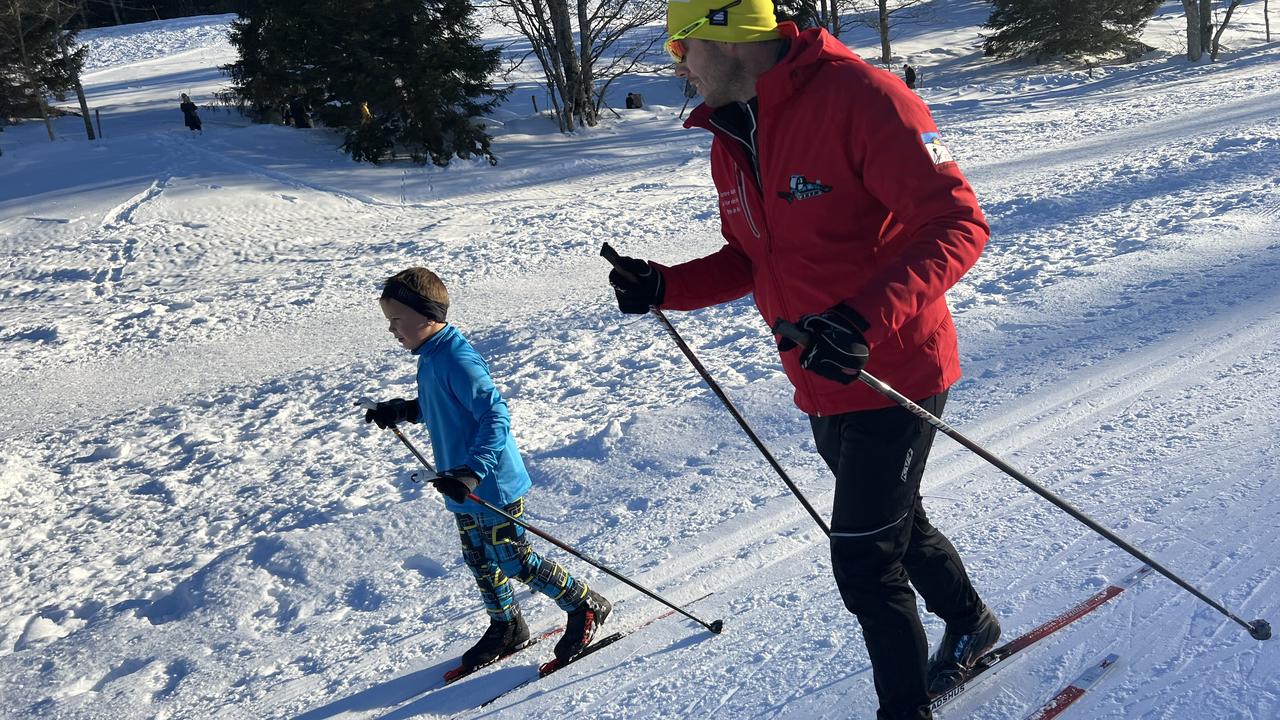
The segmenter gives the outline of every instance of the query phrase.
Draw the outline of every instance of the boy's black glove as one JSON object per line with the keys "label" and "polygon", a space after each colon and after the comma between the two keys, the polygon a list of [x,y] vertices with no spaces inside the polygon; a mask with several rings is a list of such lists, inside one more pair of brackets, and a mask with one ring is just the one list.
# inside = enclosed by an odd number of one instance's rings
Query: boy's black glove
{"label": "boy's black glove", "polygon": [[[849,384],[856,380],[861,370],[868,363],[869,347],[862,333],[870,325],[855,311],[842,303],[822,313],[803,316],[796,325],[810,335],[810,344],[801,352],[800,366],[828,379],[844,384]],[[785,352],[799,346],[787,337],[778,342],[779,351]]]}
{"label": "boy's black glove", "polygon": [[439,492],[458,503],[464,503],[469,494],[473,492],[480,483],[480,479],[476,473],[468,467],[464,465],[440,473],[430,480]]}
{"label": "boy's black glove", "polygon": [[396,399],[377,403],[375,407],[366,410],[365,423],[374,422],[379,428],[385,429],[404,421],[416,423],[420,421],[421,409],[416,398],[412,400]]}
{"label": "boy's black glove", "polygon": [[627,257],[618,258],[623,270],[635,276],[634,280],[625,278],[618,268],[611,270],[608,278],[615,291],[620,311],[629,314],[643,314],[648,312],[651,306],[659,306],[664,298],[665,289],[662,274],[657,268],[643,260]]}

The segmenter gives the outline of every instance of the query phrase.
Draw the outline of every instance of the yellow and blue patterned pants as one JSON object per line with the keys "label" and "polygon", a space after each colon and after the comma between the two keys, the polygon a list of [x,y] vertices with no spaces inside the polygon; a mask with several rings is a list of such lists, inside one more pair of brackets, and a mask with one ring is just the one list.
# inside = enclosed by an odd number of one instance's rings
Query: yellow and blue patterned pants
{"label": "yellow and blue patterned pants", "polygon": [[[501,621],[511,621],[517,611],[510,578],[517,579],[554,600],[561,609],[569,612],[579,607],[588,591],[586,583],[576,580],[557,562],[543,558],[533,550],[525,536],[524,528],[492,512],[481,512],[476,514],[456,513],[455,517],[459,530],[464,560],[474,575],[490,618]],[[522,518],[524,503],[522,498],[502,508],[512,517]]]}

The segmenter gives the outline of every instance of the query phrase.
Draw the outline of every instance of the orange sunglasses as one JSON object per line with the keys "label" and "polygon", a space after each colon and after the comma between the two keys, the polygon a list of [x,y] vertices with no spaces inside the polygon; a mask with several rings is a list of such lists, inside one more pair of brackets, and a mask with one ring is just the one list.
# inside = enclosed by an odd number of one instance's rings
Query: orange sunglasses
{"label": "orange sunglasses", "polygon": [[687,50],[683,41],[699,29],[717,19],[716,24],[721,25],[727,24],[727,10],[740,4],[743,0],[734,0],[722,7],[710,10],[707,15],[687,25],[669,36],[668,40],[664,43],[664,47],[675,63],[683,63]]}

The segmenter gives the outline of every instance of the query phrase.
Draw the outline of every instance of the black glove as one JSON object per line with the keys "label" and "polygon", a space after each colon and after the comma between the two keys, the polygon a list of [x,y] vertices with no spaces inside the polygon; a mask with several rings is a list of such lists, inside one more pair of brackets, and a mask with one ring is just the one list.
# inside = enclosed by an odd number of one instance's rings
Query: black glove
{"label": "black glove", "polygon": [[615,268],[609,273],[609,282],[613,286],[620,310],[628,314],[643,314],[648,312],[651,306],[659,306],[663,300],[665,289],[661,272],[646,261],[628,257],[620,257],[619,260],[624,270],[635,276],[634,280],[625,279],[619,269]]}
{"label": "black glove", "polygon": [[464,465],[440,473],[430,480],[438,491],[458,503],[464,502],[469,494],[480,484],[480,479],[476,473],[468,467]]}
{"label": "black glove", "polygon": [[[842,303],[822,313],[803,316],[796,325],[810,335],[810,344],[801,352],[800,366],[828,379],[844,384],[853,383],[869,358],[869,347],[862,333],[870,325],[855,311]],[[795,342],[784,337],[778,344],[779,351],[785,352],[799,346]]]}
{"label": "black glove", "polygon": [[379,428],[386,429],[400,422],[420,422],[421,409],[416,398],[412,400],[397,399],[377,403],[374,408],[366,410],[365,419],[366,423],[372,422],[377,424]]}

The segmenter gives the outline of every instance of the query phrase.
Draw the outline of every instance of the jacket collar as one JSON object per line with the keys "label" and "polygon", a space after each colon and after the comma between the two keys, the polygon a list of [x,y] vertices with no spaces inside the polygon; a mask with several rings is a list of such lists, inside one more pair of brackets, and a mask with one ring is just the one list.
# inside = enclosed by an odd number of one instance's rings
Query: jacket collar
{"label": "jacket collar", "polygon": [[412,353],[419,356],[420,361],[426,359],[439,350],[447,340],[457,335],[458,331],[450,324],[445,324],[447,325],[412,351]]}
{"label": "jacket collar", "polygon": [[[804,86],[820,62],[854,59],[858,57],[837,39],[821,28],[812,28],[800,32],[794,22],[787,21],[778,24],[781,38],[789,41],[790,46],[786,55],[773,67],[758,78],[756,84],[757,97],[762,110],[777,103],[784,101]],[[716,110],[702,103],[690,115],[684,124],[686,128],[699,127],[711,130],[711,114]]]}

